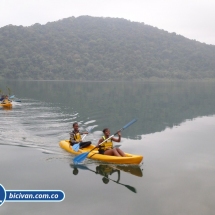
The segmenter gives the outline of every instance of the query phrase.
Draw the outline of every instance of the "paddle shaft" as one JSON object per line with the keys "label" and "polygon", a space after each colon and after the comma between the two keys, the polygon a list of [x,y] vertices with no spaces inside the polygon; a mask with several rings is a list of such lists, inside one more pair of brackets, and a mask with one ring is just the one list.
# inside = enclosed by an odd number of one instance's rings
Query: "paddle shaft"
{"label": "paddle shaft", "polygon": [[86,133],[82,138],[83,141],[84,139],[87,135]]}

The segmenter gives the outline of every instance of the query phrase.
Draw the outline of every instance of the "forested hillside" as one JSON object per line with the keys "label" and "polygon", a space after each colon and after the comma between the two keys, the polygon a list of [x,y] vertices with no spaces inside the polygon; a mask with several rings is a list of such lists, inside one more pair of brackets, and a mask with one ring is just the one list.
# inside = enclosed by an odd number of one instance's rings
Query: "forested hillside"
{"label": "forested hillside", "polygon": [[192,40],[186,38],[142,23],[132,22],[124,19],[112,18],[98,18],[86,16],[82,16],[77,18],[73,17],[49,23],[45,25],[36,24],[30,27],[16,26],[11,25],[0,28],[0,78],[13,79],[40,80],[44,79],[51,80],[141,80],[151,78],[180,79],[203,79],[207,78],[211,79],[215,79],[215,46],[202,43]]}

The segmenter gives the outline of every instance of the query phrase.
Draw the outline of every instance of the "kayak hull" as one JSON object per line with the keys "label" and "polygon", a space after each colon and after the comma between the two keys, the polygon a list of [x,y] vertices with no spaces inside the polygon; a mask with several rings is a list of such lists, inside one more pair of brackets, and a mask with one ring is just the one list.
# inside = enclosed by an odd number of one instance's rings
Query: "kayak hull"
{"label": "kayak hull", "polygon": [[[88,154],[87,158],[93,159],[94,160],[98,160],[103,162],[119,164],[140,164],[143,159],[143,156],[141,155],[137,155],[126,153],[126,157],[121,157],[105,155],[99,154],[97,149],[94,150]],[[72,149],[72,146],[70,146],[69,140],[61,140],[59,144],[61,148],[65,150],[70,153],[77,155],[82,154],[80,153],[88,152],[95,147],[95,145],[91,145],[78,151],[77,152]]]}
{"label": "kayak hull", "polygon": [[0,104],[0,107],[11,108],[12,107],[12,103],[9,103],[5,104]]}

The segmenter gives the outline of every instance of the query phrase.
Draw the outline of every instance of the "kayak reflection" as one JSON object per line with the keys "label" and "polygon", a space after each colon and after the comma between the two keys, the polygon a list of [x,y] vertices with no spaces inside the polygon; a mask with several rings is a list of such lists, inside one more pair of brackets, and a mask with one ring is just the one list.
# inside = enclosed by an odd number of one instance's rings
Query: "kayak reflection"
{"label": "kayak reflection", "polygon": [[4,111],[5,110],[12,110],[12,106],[8,106],[10,107],[2,107]]}
{"label": "kayak reflection", "polygon": [[[126,187],[127,188],[131,191],[135,193],[137,192],[135,188],[129,185],[126,185],[119,182],[120,180],[120,173],[121,171],[126,172],[139,177],[142,177],[143,175],[141,168],[138,166],[125,166],[119,165],[101,164],[97,166],[96,167],[96,171],[93,170],[84,165],[76,164],[77,165],[71,164],[70,163],[70,167],[73,168],[73,173],[74,175],[78,175],[79,171],[79,169],[83,170],[87,170],[93,172],[102,176],[102,180],[104,184],[108,184],[110,180],[111,181]],[[113,174],[117,174],[117,180],[114,180],[109,177],[110,176]]]}

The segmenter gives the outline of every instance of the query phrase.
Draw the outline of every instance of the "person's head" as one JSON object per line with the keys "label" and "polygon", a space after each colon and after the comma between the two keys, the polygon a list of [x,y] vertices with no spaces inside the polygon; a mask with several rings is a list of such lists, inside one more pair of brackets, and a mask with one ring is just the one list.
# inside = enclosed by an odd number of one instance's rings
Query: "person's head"
{"label": "person's head", "polygon": [[7,96],[6,94],[5,99],[8,99],[8,95]]}
{"label": "person's head", "polygon": [[79,126],[77,122],[76,122],[74,123],[73,124],[73,128],[76,132],[78,130]]}
{"label": "person's head", "polygon": [[104,135],[109,136],[110,134],[110,130],[107,128],[103,129],[103,131]]}

